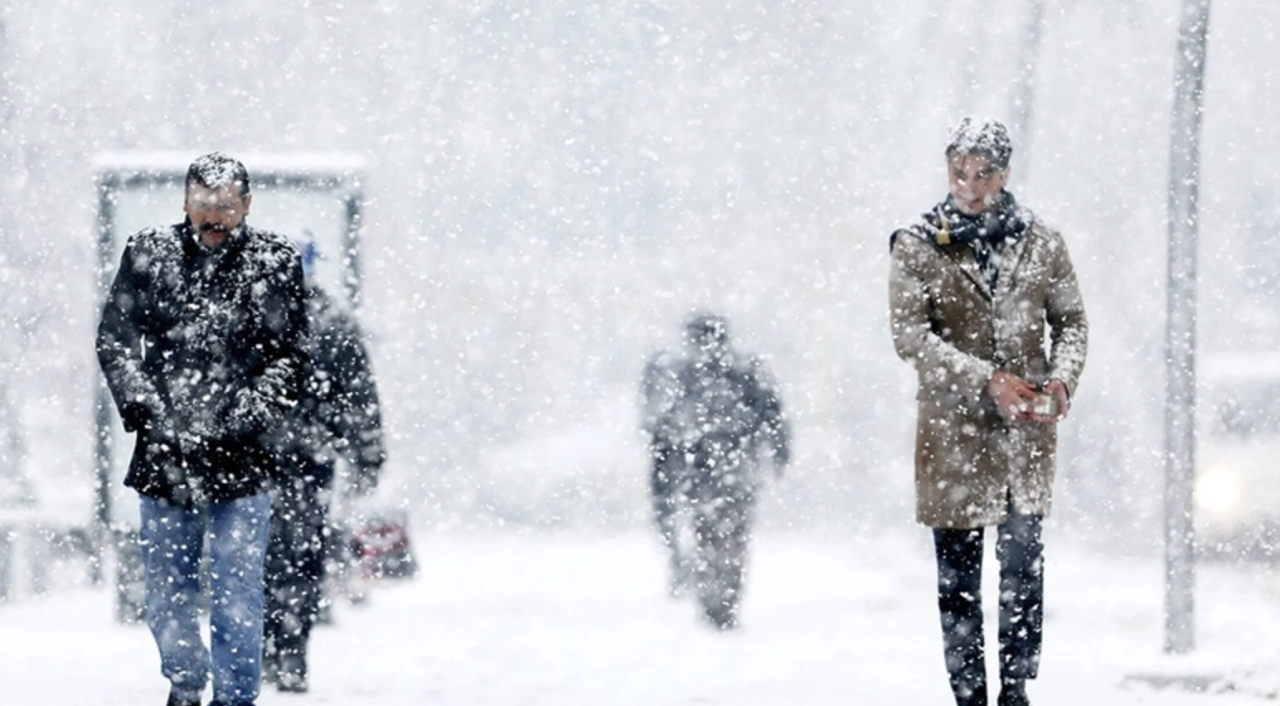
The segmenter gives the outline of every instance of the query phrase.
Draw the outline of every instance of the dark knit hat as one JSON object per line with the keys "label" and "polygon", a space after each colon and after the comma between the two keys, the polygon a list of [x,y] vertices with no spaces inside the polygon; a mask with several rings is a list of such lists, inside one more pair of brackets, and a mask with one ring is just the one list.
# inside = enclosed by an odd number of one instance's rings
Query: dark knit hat
{"label": "dark knit hat", "polygon": [[721,315],[706,311],[695,311],[685,318],[685,338],[689,343],[702,347],[713,345],[724,345],[728,338],[728,327],[727,320]]}

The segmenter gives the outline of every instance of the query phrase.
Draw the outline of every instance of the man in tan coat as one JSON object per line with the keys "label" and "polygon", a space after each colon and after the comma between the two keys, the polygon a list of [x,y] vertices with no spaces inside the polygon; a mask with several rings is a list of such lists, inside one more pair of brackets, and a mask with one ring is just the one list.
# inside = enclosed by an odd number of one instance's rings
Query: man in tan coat
{"label": "man in tan coat", "polygon": [[899,356],[916,367],[918,378],[915,471],[918,522],[933,528],[938,571],[938,599],[949,678],[958,706],[987,706],[980,590],[984,527],[996,525],[1000,580],[1000,706],[1028,705],[1024,682],[1038,674],[1043,608],[1042,520],[1050,511],[1057,423],[1066,417],[1087,352],[1087,320],[1064,238],[1016,202],[1006,189],[1012,147],[1005,127],[995,120],[964,118],[954,127],[945,152],[951,193],[918,221],[891,236],[890,312],[892,337]]}

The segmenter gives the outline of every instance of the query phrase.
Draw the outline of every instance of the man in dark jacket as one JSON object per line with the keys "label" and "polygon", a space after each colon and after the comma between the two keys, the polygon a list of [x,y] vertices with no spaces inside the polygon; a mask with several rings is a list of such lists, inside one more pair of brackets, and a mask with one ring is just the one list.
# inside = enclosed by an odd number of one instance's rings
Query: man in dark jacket
{"label": "man in dark jacket", "polygon": [[[137,434],[125,485],[139,492],[146,593],[146,619],[160,652],[162,673],[171,683],[168,706],[198,706],[204,688],[212,676],[214,706],[251,706],[259,693],[262,646],[263,570],[271,509],[267,486],[275,462],[265,436],[278,427],[295,400],[307,326],[299,252],[287,238],[245,224],[251,203],[249,175],[242,163],[219,152],[195,159],[187,172],[183,223],[142,230],[129,238],[103,310],[96,343],[98,358],[126,430]],[[201,637],[199,611],[201,554],[207,541],[209,553],[211,644],[206,647]]]}
{"label": "man in dark jacket", "polygon": [[310,275],[316,252],[314,242],[302,246],[304,272],[307,277],[307,308],[310,330],[307,347],[310,363],[305,371],[299,401],[275,440],[278,462],[270,543],[267,556],[264,677],[284,692],[307,692],[307,645],[320,608],[327,545],[328,503],[333,491],[336,458],[342,456],[350,473],[345,487],[354,495],[364,495],[375,489],[385,456],[378,395],[369,359],[356,321],[335,305]]}
{"label": "man in dark jacket", "polygon": [[702,614],[716,629],[727,630],[737,627],[748,545],[763,463],[770,463],[778,474],[789,459],[789,430],[774,383],[761,361],[741,355],[730,346],[726,319],[716,314],[694,313],[685,323],[685,354],[673,365],[675,392],[666,411],[660,414],[655,427],[667,429],[674,456],[686,464],[675,492],[689,504],[693,516],[695,549],[693,572]]}

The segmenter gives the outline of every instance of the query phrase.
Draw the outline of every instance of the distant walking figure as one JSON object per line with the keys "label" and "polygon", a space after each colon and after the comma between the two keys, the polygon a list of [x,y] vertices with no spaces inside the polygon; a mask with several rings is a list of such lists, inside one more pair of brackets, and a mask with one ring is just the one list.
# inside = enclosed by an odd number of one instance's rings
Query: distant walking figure
{"label": "distant walking figure", "polygon": [[688,560],[673,553],[673,582],[682,580],[687,563],[703,616],[717,629],[726,630],[737,626],[750,535],[763,464],[770,463],[779,475],[789,459],[789,430],[775,386],[762,361],[742,356],[730,346],[726,319],[714,314],[696,313],[686,321],[683,353],[656,359],[648,368],[646,391],[650,392],[646,425],[652,434],[653,481],[655,513],[665,541],[673,547],[676,528],[669,523],[675,504],[687,503],[693,519],[694,556]]}

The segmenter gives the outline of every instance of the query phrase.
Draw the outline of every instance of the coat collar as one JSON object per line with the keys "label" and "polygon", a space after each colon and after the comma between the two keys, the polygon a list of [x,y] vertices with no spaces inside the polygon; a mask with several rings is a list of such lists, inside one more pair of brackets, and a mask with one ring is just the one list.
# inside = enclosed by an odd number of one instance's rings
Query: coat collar
{"label": "coat collar", "polygon": [[979,266],[970,246],[948,238],[940,237],[941,230],[937,212],[926,213],[916,224],[893,233],[890,239],[891,249],[901,234],[907,233],[929,244],[961,270],[972,286],[985,299],[991,302],[997,292],[1006,291],[1013,286],[1021,263],[1027,250],[1026,241],[1033,237],[1037,228],[1034,214],[1018,205],[1018,215],[1024,224],[1018,237],[1008,239],[1002,249],[1003,266],[999,270],[994,292]]}
{"label": "coat collar", "polygon": [[[1000,293],[1009,291],[1015,285],[1027,248],[1027,242],[1029,237],[1023,237],[1006,243],[1000,255],[1003,261],[998,271],[995,289],[992,290],[970,247],[963,245],[953,245],[939,248],[964,274],[966,278],[984,299],[991,301]],[[1026,236],[1031,236],[1033,229],[1027,228]]]}
{"label": "coat collar", "polygon": [[1012,288],[1017,277],[1025,254],[1027,250],[1026,243],[1032,233],[1032,228],[1029,224],[1023,236],[1006,244],[1002,253],[1003,265],[998,269],[996,292],[1008,291]]}
{"label": "coat collar", "polygon": [[993,299],[993,294],[975,258],[971,248],[966,245],[953,243],[945,246],[936,246],[944,255],[962,271],[968,281],[983,298],[989,301]]}

